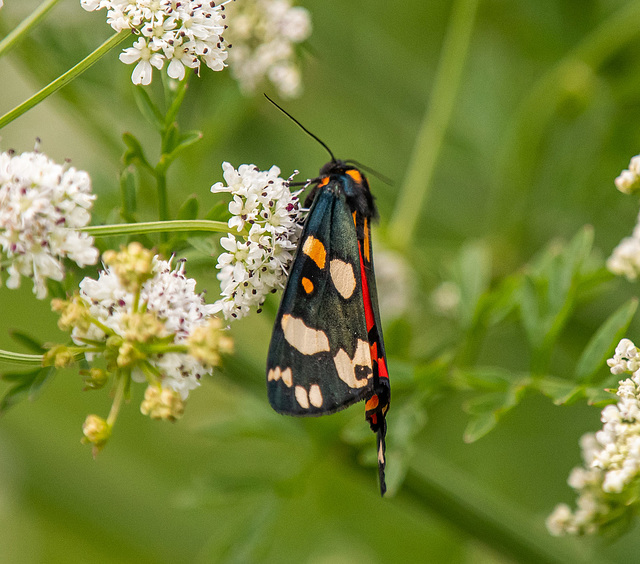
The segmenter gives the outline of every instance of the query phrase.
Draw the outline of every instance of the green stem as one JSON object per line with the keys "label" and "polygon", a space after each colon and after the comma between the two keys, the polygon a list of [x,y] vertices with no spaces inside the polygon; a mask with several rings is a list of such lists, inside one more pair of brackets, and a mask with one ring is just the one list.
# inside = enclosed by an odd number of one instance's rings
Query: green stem
{"label": "green stem", "polygon": [[521,563],[550,564],[569,562],[588,562],[596,560],[586,551],[577,550],[576,546],[562,539],[553,539],[542,525],[537,525],[505,501],[498,500],[495,495],[472,483],[467,475],[430,452],[424,464],[413,464],[408,472],[399,497],[407,495],[415,502],[443,517],[455,526],[490,547]]}
{"label": "green stem", "polygon": [[115,34],[91,54],[30,98],[0,118],[0,129],[8,124],[61,88],[85,71],[102,57],[106,53],[118,44],[131,35],[131,31],[127,29]]}
{"label": "green stem", "polygon": [[[158,211],[160,222],[167,223],[169,219],[169,213],[167,193],[167,187],[165,170],[160,171],[156,168],[156,182],[158,202]],[[163,229],[161,232],[161,240],[166,243],[168,239],[167,231]]]}
{"label": "green stem", "polygon": [[492,184],[494,189],[489,195],[489,220],[491,224],[487,231],[499,229],[504,233],[523,226],[523,219],[530,213],[528,195],[533,187],[533,179],[538,161],[532,157],[540,147],[545,133],[556,114],[558,107],[565,98],[587,89],[592,81],[597,80],[594,73],[616,53],[637,39],[640,32],[640,2],[629,2],[614,13],[572,49],[530,87],[528,92],[511,119],[497,158],[497,178]]}
{"label": "green stem", "polygon": [[10,351],[0,350],[0,361],[3,361],[17,364],[32,365],[42,365],[43,355],[25,354],[12,352]]}
{"label": "green stem", "polygon": [[0,57],[9,51],[25,37],[29,34],[29,33],[60,0],[49,0],[44,2],[30,15],[26,18],[13,30],[4,37],[0,43]]}
{"label": "green stem", "polygon": [[116,420],[125,395],[125,391],[128,386],[128,381],[130,377],[129,373],[119,372],[118,376],[118,380],[113,401],[107,420],[107,424],[112,428]]}
{"label": "green stem", "polygon": [[420,127],[409,163],[408,171],[387,232],[392,235],[388,239],[396,248],[405,249],[412,238],[430,188],[431,179],[453,108],[469,46],[477,7],[479,0],[457,0],[452,10],[451,19],[443,45],[429,104]]}
{"label": "green stem", "polygon": [[[83,228],[80,230],[96,237],[115,235],[135,234],[165,232],[205,232],[228,233],[229,229],[227,222],[207,220],[172,220],[168,221],[161,221],[92,226]],[[243,235],[248,235],[248,231],[244,230],[240,232],[234,231],[234,234]]]}

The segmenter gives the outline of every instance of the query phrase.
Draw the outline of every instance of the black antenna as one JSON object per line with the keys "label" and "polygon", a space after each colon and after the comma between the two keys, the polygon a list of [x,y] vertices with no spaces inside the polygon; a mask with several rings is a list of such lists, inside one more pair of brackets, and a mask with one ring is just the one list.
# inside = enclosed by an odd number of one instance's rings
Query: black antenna
{"label": "black antenna", "polygon": [[327,151],[331,157],[332,162],[336,162],[337,160],[327,145],[317,136],[310,131],[304,126],[295,118],[274,101],[265,93],[263,94],[267,99],[271,103],[295,123],[305,132],[323,146]]}

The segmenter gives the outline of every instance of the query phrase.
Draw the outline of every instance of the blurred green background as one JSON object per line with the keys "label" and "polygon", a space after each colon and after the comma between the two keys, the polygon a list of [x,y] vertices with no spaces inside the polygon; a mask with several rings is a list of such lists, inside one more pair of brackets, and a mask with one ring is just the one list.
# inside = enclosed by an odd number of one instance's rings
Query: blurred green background
{"label": "blurred green background", "polygon": [[[374,467],[366,464],[375,452],[360,406],[321,419],[299,420],[278,416],[269,409],[264,382],[264,363],[277,300],[270,301],[264,313],[233,324],[236,354],[225,369],[191,395],[184,419],[175,425],[152,421],[138,413],[142,390],[136,390],[108,445],[95,461],[80,440],[82,423],[87,413],[107,414],[110,403],[106,392],[81,393],[82,381],[74,371],[59,374],[35,401],[20,403],[0,420],[0,561],[5,562],[297,562],[314,563],[453,562],[634,562],[640,552],[637,526],[618,540],[551,538],[543,523],[558,501],[575,502],[565,478],[580,461],[578,437],[600,427],[599,410],[583,403],[557,408],[546,398],[530,393],[491,433],[472,444],[462,442],[467,418],[461,407],[466,394],[446,392],[412,405],[414,367],[430,362],[456,335],[454,324],[432,310],[431,294],[441,281],[449,279],[455,257],[463,245],[476,240],[492,251],[494,280],[519,269],[553,240],[568,240],[586,224],[594,226],[596,248],[603,258],[634,226],[638,202],[617,192],[612,181],[640,148],[640,3],[611,0],[485,0],[478,3],[468,50],[453,55],[465,65],[416,230],[407,246],[401,220],[388,228],[431,95],[454,6],[473,8],[476,2],[351,0],[307,0],[315,29],[303,56],[305,93],[283,105],[343,158],[354,158],[394,180],[392,187],[372,179],[381,219],[374,246],[396,248],[413,267],[411,306],[403,321],[411,337],[400,350],[387,345],[391,378],[397,382],[399,403],[391,405],[388,469],[398,491],[380,500]],[[2,130],[1,149],[31,150],[36,136],[42,139],[41,150],[59,162],[66,158],[91,174],[98,198],[93,221],[108,222],[119,205],[118,171],[124,131],[133,132],[152,156],[158,152],[158,138],[135,106],[129,68],[118,61],[115,50],[70,85]],[[206,71],[192,82],[179,118],[182,127],[200,129],[205,136],[172,167],[169,179],[173,210],[194,193],[205,211],[215,203],[208,188],[221,178],[221,161],[280,167],[285,177],[294,169],[311,178],[328,158],[324,151],[261,97],[242,98],[229,74]],[[103,13],[87,13],[73,0],[58,5],[32,35],[0,62],[1,114],[9,110],[95,49],[110,33]],[[64,339],[47,304],[36,301],[27,282],[19,292],[0,287],[0,348],[24,351],[8,335],[12,328],[26,329],[44,341]],[[614,281],[574,314],[555,361],[555,374],[561,377],[602,321],[636,291],[625,281]],[[523,370],[527,365],[523,333],[515,323],[508,323],[482,343],[481,357],[490,364]],[[213,302],[218,290],[213,259],[191,254],[188,271]],[[39,3],[7,0],[0,13],[0,30],[5,34]],[[141,217],[154,219],[153,192],[146,183],[139,200]],[[627,336],[637,338],[639,326],[634,322]],[[405,429],[406,444],[392,443]],[[151,91],[160,95],[157,73]]]}

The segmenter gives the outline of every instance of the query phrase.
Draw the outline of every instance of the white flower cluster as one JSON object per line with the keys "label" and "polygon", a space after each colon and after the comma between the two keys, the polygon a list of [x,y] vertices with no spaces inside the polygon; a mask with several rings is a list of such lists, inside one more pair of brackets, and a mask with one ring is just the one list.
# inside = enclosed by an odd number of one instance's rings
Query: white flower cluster
{"label": "white flower cluster", "polygon": [[222,166],[227,187],[220,181],[210,188],[213,193],[230,192],[233,198],[228,207],[232,216],[228,223],[231,233],[221,239],[221,245],[227,251],[219,256],[217,267],[220,271],[218,277],[221,282],[221,298],[215,304],[215,311],[222,311],[227,319],[239,318],[247,314],[251,306],[261,306],[268,293],[284,287],[288,267],[293,257],[300,234],[300,205],[297,197],[299,192],[291,193],[288,180],[280,178],[280,169],[274,165],[269,171],[260,171],[256,166],[243,164],[237,170],[226,161]]}
{"label": "white flower cluster", "polygon": [[[195,293],[196,281],[185,276],[184,271],[185,264],[182,260],[176,268],[172,268],[171,261],[165,261],[155,257],[153,263],[153,276],[142,285],[139,298],[130,291],[125,290],[119,277],[110,266],[100,272],[98,280],[86,278],[80,283],[80,296],[89,306],[89,314],[120,337],[126,337],[130,328],[130,319],[136,303],[137,310],[153,313],[162,326],[153,338],[160,338],[174,335],[173,344],[184,344],[197,327],[206,326],[213,311],[213,305],[204,303],[203,296]],[[201,376],[212,371],[191,355],[180,352],[164,352],[147,358],[162,376],[162,387],[170,387],[179,393],[183,400],[187,398],[190,390],[199,386]],[[79,345],[89,342],[103,342],[109,336],[94,323],[84,325],[80,324],[72,330],[72,339]],[[146,377],[137,367],[132,374],[133,381],[146,382]]]}
{"label": "white flower cluster", "polygon": [[153,67],[162,70],[165,60],[169,62],[167,72],[169,77],[179,80],[185,77],[185,67],[195,69],[198,74],[202,61],[215,72],[224,69],[227,54],[222,36],[224,29],[224,5],[217,5],[212,1],[188,0],[81,0],[82,6],[87,12],[107,8],[107,23],[117,32],[130,28],[139,36],[133,46],[124,50],[119,59],[126,64],[137,63],[132,74],[132,83],[147,85],[151,83]]}
{"label": "white flower cluster", "polygon": [[624,498],[626,490],[640,478],[640,370],[640,350],[628,339],[622,339],[616,348],[614,357],[607,362],[613,375],[631,373],[632,377],[619,382],[617,404],[605,406],[601,414],[603,428],[594,435],[585,435],[582,440],[582,450],[585,467],[572,470],[568,484],[579,493],[576,512],[572,512],[565,504],[558,505],[547,521],[548,530],[554,535],[571,534],[592,534],[597,532],[609,521],[619,514],[620,506],[625,507],[636,500],[634,492],[630,492],[630,499],[625,502]]}
{"label": "white flower cluster", "polygon": [[11,152],[2,152],[0,158],[0,269],[7,267],[8,275],[7,286],[14,289],[20,285],[21,275],[32,277],[34,285],[34,292],[40,300],[47,296],[46,279],[62,280],[65,272],[62,260],[67,257],[82,266],[97,263],[99,254],[93,245],[93,238],[77,230],[88,225],[90,221],[90,211],[95,196],[91,192],[91,181],[87,173],[65,165],[58,165],[42,153],[32,152],[15,155]]}
{"label": "white flower cluster", "polygon": [[628,169],[623,170],[619,176],[615,180],[615,185],[620,192],[627,194],[631,194],[637,192],[640,187],[640,155],[635,155],[631,160]]}
{"label": "white flower cluster", "polygon": [[311,35],[311,20],[309,12],[303,7],[292,6],[290,0],[243,0],[229,6],[229,28],[225,36],[232,46],[229,53],[229,64],[231,72],[244,92],[250,94],[254,93],[266,78],[275,86],[282,97],[289,98],[299,96],[302,90],[301,77],[294,46],[304,41]]}
{"label": "white flower cluster", "polygon": [[640,274],[640,214],[638,220],[631,237],[626,237],[617,245],[612,254],[607,260],[606,264],[609,271],[617,275],[622,275],[631,281],[636,280]]}

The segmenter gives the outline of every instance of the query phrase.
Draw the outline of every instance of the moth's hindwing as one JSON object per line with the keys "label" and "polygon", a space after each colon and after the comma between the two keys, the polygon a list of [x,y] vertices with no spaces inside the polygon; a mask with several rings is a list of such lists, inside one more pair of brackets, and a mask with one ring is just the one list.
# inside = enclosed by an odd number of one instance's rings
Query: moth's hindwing
{"label": "moth's hindwing", "polygon": [[307,218],[276,319],[269,350],[267,365],[268,396],[272,407],[280,413],[303,416],[316,416],[336,412],[371,395],[373,376],[370,346],[363,302],[360,251],[354,220],[340,180],[335,178],[319,187]]}

